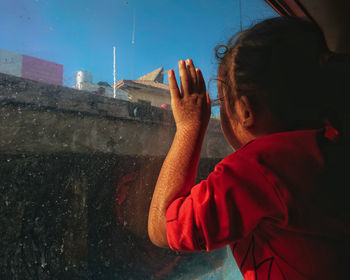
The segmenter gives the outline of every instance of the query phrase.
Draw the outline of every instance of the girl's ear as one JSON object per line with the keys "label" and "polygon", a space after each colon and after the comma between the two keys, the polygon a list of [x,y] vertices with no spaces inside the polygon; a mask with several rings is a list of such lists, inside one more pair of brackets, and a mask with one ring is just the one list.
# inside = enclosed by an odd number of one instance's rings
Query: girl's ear
{"label": "girl's ear", "polygon": [[250,128],[254,126],[255,122],[254,114],[249,100],[246,96],[241,96],[238,103],[239,108],[241,125],[245,128]]}

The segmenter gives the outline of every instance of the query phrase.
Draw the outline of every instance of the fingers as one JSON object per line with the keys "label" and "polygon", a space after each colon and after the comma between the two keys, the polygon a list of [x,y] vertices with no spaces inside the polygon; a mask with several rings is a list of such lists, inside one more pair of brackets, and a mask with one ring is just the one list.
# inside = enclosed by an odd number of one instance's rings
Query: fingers
{"label": "fingers", "polygon": [[209,93],[206,92],[205,95],[206,93],[207,106],[209,114],[210,116],[211,112],[211,102]]}
{"label": "fingers", "polygon": [[190,92],[198,92],[198,87],[196,71],[192,60],[191,59],[187,59],[186,61],[186,65],[187,69],[190,79],[189,78],[190,84]]}
{"label": "fingers", "polygon": [[179,89],[177,83],[175,75],[174,70],[172,70],[172,69],[168,71],[168,79],[169,85],[171,96],[172,98],[177,99],[181,97]]}
{"label": "fingers", "polygon": [[183,97],[188,96],[190,93],[191,88],[190,87],[190,78],[188,73],[187,68],[184,61],[180,59],[179,64],[179,71],[181,83],[181,92]]}
{"label": "fingers", "polygon": [[199,93],[206,93],[206,87],[204,79],[202,73],[198,67],[196,70],[197,81],[198,85],[198,89]]}
{"label": "fingers", "polygon": [[182,60],[179,61],[179,72],[181,81],[180,83],[181,89],[181,93],[178,89],[174,73],[173,71],[169,72],[169,83],[170,89],[174,88],[173,89],[178,97],[184,97],[188,96],[193,93],[201,94],[206,93],[206,88],[204,79],[202,74],[200,70],[195,68],[192,60],[187,58],[186,62]]}

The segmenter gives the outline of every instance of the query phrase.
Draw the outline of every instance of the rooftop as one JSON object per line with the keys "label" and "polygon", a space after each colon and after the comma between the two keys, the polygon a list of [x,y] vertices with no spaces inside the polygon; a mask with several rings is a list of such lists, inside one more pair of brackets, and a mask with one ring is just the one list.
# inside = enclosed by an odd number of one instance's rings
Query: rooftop
{"label": "rooftop", "polygon": [[151,81],[161,83],[163,83],[164,77],[164,68],[162,67],[160,67],[149,73],[145,75],[138,78],[137,81]]}
{"label": "rooftop", "polygon": [[169,91],[169,86],[163,83],[164,69],[165,68],[161,67],[157,69],[143,76],[142,76],[135,80],[129,80],[123,79],[117,82],[115,85],[118,88],[130,87],[139,88],[156,88],[162,90]]}
{"label": "rooftop", "polygon": [[125,79],[121,80],[116,84],[117,89],[118,88],[130,87],[141,88],[156,88],[165,91],[169,91],[169,86],[165,84],[157,82],[144,80],[123,80]]}

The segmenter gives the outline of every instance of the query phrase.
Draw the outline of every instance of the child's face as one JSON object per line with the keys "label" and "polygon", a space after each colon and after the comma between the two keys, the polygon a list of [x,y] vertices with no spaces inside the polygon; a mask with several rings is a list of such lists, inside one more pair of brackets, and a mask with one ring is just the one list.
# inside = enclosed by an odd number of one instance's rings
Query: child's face
{"label": "child's face", "polygon": [[233,148],[235,150],[239,148],[258,137],[266,134],[265,127],[260,121],[256,122],[255,117],[248,98],[246,96],[238,97],[234,91],[227,86],[223,86],[223,82],[218,79],[218,98],[220,102],[220,108],[221,126],[224,134],[227,140]]}
{"label": "child's face", "polygon": [[234,150],[239,149],[242,145],[240,134],[241,129],[239,128],[239,124],[234,117],[234,112],[231,112],[230,108],[230,101],[228,95],[224,92],[224,88],[221,83],[219,78],[218,81],[218,97],[220,104],[220,120],[223,133],[225,137]]}

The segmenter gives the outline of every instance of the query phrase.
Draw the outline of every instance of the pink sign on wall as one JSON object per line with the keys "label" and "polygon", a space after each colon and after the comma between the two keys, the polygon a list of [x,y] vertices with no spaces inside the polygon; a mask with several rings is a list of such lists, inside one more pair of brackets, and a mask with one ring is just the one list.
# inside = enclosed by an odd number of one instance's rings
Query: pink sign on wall
{"label": "pink sign on wall", "polygon": [[22,72],[22,77],[25,78],[35,80],[41,82],[50,84],[63,85],[63,65],[29,56],[23,55]]}

